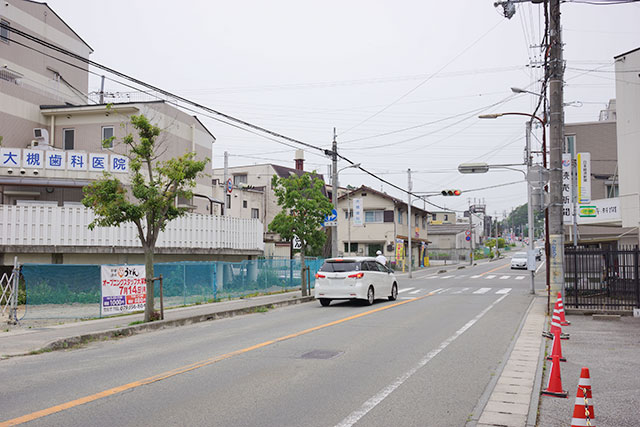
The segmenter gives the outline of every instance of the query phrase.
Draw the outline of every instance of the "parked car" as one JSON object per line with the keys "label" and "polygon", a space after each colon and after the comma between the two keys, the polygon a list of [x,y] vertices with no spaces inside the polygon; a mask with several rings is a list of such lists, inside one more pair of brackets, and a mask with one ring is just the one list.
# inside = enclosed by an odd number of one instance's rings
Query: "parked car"
{"label": "parked car", "polygon": [[525,252],[518,252],[513,255],[513,256],[511,260],[511,269],[527,269],[527,253]]}
{"label": "parked car", "polygon": [[315,298],[319,300],[322,306],[328,306],[332,300],[364,300],[369,305],[373,304],[376,298],[385,297],[392,301],[397,298],[398,290],[397,280],[392,270],[381,264],[372,257],[353,257],[349,258],[338,258],[326,259],[316,275],[314,294]]}

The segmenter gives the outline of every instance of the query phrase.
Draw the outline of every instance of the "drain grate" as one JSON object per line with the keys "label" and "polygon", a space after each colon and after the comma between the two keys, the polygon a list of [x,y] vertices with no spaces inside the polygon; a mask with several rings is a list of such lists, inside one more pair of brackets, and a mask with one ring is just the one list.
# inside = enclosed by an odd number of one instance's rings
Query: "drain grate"
{"label": "drain grate", "polygon": [[324,350],[313,350],[302,355],[300,358],[305,359],[331,359],[336,357],[343,353],[342,351]]}

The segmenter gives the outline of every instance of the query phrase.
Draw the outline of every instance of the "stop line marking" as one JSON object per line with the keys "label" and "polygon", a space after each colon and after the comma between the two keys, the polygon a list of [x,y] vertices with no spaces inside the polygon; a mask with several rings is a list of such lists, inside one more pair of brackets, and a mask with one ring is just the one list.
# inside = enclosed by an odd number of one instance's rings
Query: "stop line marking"
{"label": "stop line marking", "polygon": [[490,288],[481,288],[473,292],[475,294],[483,294],[488,292],[492,289]]}

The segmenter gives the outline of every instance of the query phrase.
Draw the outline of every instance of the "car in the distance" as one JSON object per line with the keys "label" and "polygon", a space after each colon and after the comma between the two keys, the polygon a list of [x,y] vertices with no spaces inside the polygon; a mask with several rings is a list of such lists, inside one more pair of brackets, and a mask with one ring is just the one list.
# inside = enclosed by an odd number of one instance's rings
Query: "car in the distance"
{"label": "car in the distance", "polygon": [[527,269],[527,253],[525,252],[518,252],[513,255],[513,256],[511,260],[511,269]]}
{"label": "car in the distance", "polygon": [[392,301],[397,298],[398,290],[397,280],[392,270],[376,261],[374,257],[350,257],[348,258],[333,258],[325,260],[315,277],[314,297],[320,301],[322,306],[328,306],[332,300],[363,300],[369,305],[373,304],[376,298],[387,298]]}

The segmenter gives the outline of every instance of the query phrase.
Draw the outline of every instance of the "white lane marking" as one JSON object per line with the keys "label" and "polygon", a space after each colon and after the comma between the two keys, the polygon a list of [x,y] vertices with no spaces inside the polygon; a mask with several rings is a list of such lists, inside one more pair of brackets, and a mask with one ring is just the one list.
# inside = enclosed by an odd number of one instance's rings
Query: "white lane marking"
{"label": "white lane marking", "polygon": [[500,279],[503,280],[510,278],[510,276],[508,275],[503,275],[505,276],[501,276]]}
{"label": "white lane marking", "polygon": [[454,277],[453,275],[450,275],[441,277],[443,279],[448,279]]}
{"label": "white lane marking", "polygon": [[535,272],[537,274],[540,269],[541,269],[544,264],[545,264],[546,260],[542,261],[538,267]]}
{"label": "white lane marking", "polygon": [[435,294],[442,290],[444,288],[440,288],[436,289],[432,291],[430,291],[430,294]]}
{"label": "white lane marking", "polygon": [[430,277],[426,277],[426,279],[435,279],[439,277],[437,276],[428,276]]}
{"label": "white lane marking", "polygon": [[481,277],[481,275],[474,275],[470,277],[473,279],[475,279]]}
{"label": "white lane marking", "polygon": [[410,288],[404,288],[400,290],[398,290],[398,293],[401,293],[409,291],[415,289],[412,287],[408,287]]}
{"label": "white lane marking", "polygon": [[519,280],[521,280],[525,278],[525,276],[518,276],[514,279]]}
{"label": "white lane marking", "polygon": [[[442,288],[438,290],[437,290],[437,293],[440,294],[446,293],[450,288]],[[435,294],[436,292],[436,291],[433,291]]]}
{"label": "white lane marking", "polygon": [[373,409],[420,369],[441,352],[485,315],[489,311],[508,295],[503,295],[476,316],[439,345],[439,347],[431,351],[412,368],[365,402],[359,409],[353,412],[340,422],[336,427],[351,427],[356,423],[364,416]]}
{"label": "white lane marking", "polygon": [[455,292],[452,293],[456,294],[459,294],[464,292],[470,289],[471,288],[463,288]]}
{"label": "white lane marking", "polygon": [[485,278],[486,279],[493,279],[497,276],[495,275],[490,275]]}
{"label": "white lane marking", "polygon": [[506,294],[510,292],[512,288],[503,288],[497,291],[496,290],[496,294]]}
{"label": "white lane marking", "polygon": [[411,300],[415,298],[413,297],[401,297],[398,299],[405,300]]}
{"label": "white lane marking", "polygon": [[479,289],[473,292],[473,294],[484,294],[490,291],[492,289],[490,288],[479,288]]}
{"label": "white lane marking", "polygon": [[417,289],[415,290],[408,293],[410,294],[416,294],[422,291],[422,289]]}

